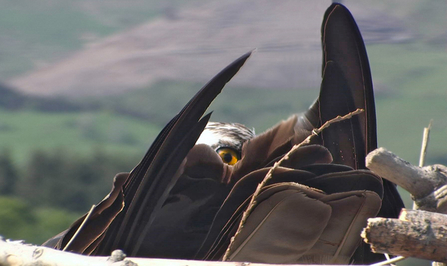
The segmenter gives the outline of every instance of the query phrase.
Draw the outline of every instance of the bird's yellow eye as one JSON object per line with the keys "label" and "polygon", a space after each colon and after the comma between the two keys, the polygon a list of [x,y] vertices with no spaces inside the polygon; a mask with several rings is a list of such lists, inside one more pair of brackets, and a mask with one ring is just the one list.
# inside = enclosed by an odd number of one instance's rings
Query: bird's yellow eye
{"label": "bird's yellow eye", "polygon": [[223,162],[229,165],[233,165],[240,159],[240,155],[238,152],[231,148],[225,147],[223,147],[216,150],[216,151],[222,159]]}

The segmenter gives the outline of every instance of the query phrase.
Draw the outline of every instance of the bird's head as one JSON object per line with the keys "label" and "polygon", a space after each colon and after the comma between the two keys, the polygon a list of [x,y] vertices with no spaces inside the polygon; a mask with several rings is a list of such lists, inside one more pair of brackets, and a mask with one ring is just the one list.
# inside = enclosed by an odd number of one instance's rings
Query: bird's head
{"label": "bird's head", "polygon": [[196,143],[197,144],[205,144],[209,146],[218,153],[224,163],[231,165],[234,165],[237,161],[241,159],[241,153],[243,144],[248,140],[252,139],[255,135],[254,129],[250,129],[244,125],[237,123],[209,122],[200,136]]}

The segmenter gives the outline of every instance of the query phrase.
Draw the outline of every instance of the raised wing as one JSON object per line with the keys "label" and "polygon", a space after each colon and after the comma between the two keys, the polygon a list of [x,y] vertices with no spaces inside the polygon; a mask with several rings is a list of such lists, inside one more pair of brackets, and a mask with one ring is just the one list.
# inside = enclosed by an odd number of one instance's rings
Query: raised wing
{"label": "raised wing", "polygon": [[[310,263],[347,263],[353,255],[355,249],[360,242],[359,231],[369,217],[376,216],[382,197],[384,202],[379,215],[396,218],[403,204],[395,185],[385,180],[376,177],[371,179],[371,172],[364,171],[366,154],[377,147],[375,108],[373,90],[368,59],[361,34],[350,12],[341,4],[333,4],[326,10],[322,26],[323,65],[322,80],[319,97],[309,110],[297,117],[292,117],[252,140],[243,147],[243,159],[235,167],[232,177],[239,181],[216,216],[207,239],[198,254],[198,258],[221,259],[235,232],[243,211],[251,194],[239,192],[238,186],[250,183],[252,188],[244,190],[252,192],[265,174],[252,170],[272,165],[295,145],[303,141],[313,130],[332,118],[352,112],[359,108],[364,109],[363,113],[345,121],[333,124],[318,136],[312,138],[312,143],[323,145],[327,150],[334,164],[311,162],[311,160],[327,160],[327,156],[313,152],[306,153],[310,163],[306,166],[300,165],[299,161],[285,161],[286,166],[295,170],[289,170],[288,176],[297,176],[288,181],[318,189],[330,198],[333,193],[347,198],[357,198],[352,202],[340,205],[338,220],[344,220],[345,230],[342,225],[331,226],[330,217],[327,224],[318,229],[319,224],[310,218],[300,220],[298,227],[303,230],[316,233],[300,240],[309,250],[297,245],[294,238],[285,238],[281,241],[275,236],[290,223],[286,212],[271,212],[252,228],[246,224],[236,239],[237,244],[229,258],[233,260],[278,263],[282,262],[293,263],[301,262]],[[316,239],[324,242],[328,238],[319,232],[324,229],[328,234],[343,233],[337,237],[343,241],[329,241],[336,247],[335,251],[310,244],[305,239]],[[362,246],[352,259],[359,263],[368,262],[380,259]],[[309,196],[303,191],[306,197],[293,200],[298,214]],[[314,205],[315,212],[321,211],[325,214],[328,202]],[[264,226],[270,218],[280,222],[275,226]],[[277,175],[272,182],[280,182],[281,178]],[[350,212],[364,213],[357,217]],[[289,233],[301,234],[291,228]],[[268,197],[264,195],[264,200],[268,201]],[[255,253],[255,249],[264,250]],[[297,172],[297,169],[308,173]],[[278,253],[283,260],[277,258]],[[296,154],[296,158],[303,158]],[[259,243],[253,240],[258,239]]]}
{"label": "raised wing", "polygon": [[[125,181],[121,179],[115,183],[115,187],[105,200],[93,208],[91,212],[73,224],[65,234],[60,234],[56,238],[46,242],[48,245],[56,242],[56,247],[64,250],[88,254],[109,254],[113,250],[118,248],[123,249],[130,255],[140,254],[143,242],[157,214],[169,196],[170,191],[184,171],[184,159],[203,130],[211,114],[201,118],[208,106],[221,91],[224,86],[239,70],[251,54],[251,52],[239,58],[219,73],[194,96],[187,104],[165,127],[160,133],[140,163],[134,168]],[[103,215],[109,211],[114,213],[111,215]],[[117,205],[112,211],[109,207]]]}

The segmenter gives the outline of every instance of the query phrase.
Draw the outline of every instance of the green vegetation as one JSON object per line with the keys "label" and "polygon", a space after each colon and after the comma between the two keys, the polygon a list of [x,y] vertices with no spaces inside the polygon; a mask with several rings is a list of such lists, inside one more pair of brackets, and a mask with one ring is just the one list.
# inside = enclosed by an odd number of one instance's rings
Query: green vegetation
{"label": "green vegetation", "polygon": [[0,148],[9,148],[13,154],[14,158],[19,164],[23,164],[29,159],[29,155],[33,150],[40,149],[47,151],[59,148],[64,148],[75,154],[89,154],[98,149],[104,149],[105,152],[115,153],[125,156],[140,154],[142,155],[145,149],[144,147],[148,147],[158,131],[159,127],[140,120],[110,113],[106,111],[88,112],[55,113],[28,111],[10,111],[0,110]]}
{"label": "green vegetation", "polygon": [[82,213],[88,211],[91,205],[97,203],[111,190],[114,175],[119,172],[130,171],[136,164],[140,158],[111,153],[107,154],[100,149],[89,156],[77,156],[69,149],[59,148],[51,151],[37,150],[29,154],[29,161],[23,165],[15,163],[9,150],[3,150],[0,154],[0,229],[1,235],[14,239],[24,239],[28,242],[39,244],[52,236],[65,229]]}
{"label": "green vegetation", "polygon": [[[216,121],[239,122],[255,128],[260,132],[270,127],[294,113],[298,110],[306,110],[314,100],[318,94],[318,90],[299,90],[299,93],[294,89],[270,90],[265,90],[254,88],[238,88],[230,86],[226,87],[209,108],[209,111],[214,111],[211,120]],[[120,95],[83,98],[76,99],[73,104],[77,106],[96,106],[96,108],[105,109],[113,112],[143,119],[162,127],[172,118],[203,85],[202,84],[174,81],[162,81],[148,88],[129,92]]]}
{"label": "green vegetation", "polygon": [[64,210],[45,207],[35,206],[19,198],[7,197],[0,197],[0,220],[0,226],[3,237],[16,240],[23,239],[25,235],[28,243],[41,244],[50,237],[66,229],[68,225],[69,225],[78,218],[79,214]]}
{"label": "green vegetation", "polygon": [[429,121],[433,118],[433,124],[428,151],[428,164],[438,163],[447,164],[447,143],[443,140],[447,132],[447,121],[445,117],[447,110],[445,102],[447,98],[447,55],[444,50],[427,45],[415,44],[407,44],[405,45],[377,45],[368,47],[368,51],[376,89],[376,93],[379,145],[387,148],[414,164],[418,162],[423,127],[428,126]]}

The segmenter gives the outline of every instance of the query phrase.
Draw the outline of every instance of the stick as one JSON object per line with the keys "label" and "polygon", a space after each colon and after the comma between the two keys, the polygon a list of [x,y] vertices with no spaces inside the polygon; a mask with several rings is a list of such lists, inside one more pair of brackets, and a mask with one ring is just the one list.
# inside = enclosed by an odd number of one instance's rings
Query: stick
{"label": "stick", "polygon": [[422,167],[414,166],[383,148],[379,148],[367,154],[366,161],[366,166],[376,174],[400,186],[412,194],[413,199],[418,209],[447,213],[447,167],[442,165],[433,165]]}
{"label": "stick", "polygon": [[[111,257],[97,256],[89,256],[66,252],[45,247],[35,246],[24,244],[20,242],[10,242],[0,239],[0,265],[5,266],[138,266],[225,266],[283,266],[278,264],[267,264],[240,262],[227,262],[205,261],[182,260],[174,259],[138,258],[126,258],[122,251],[114,251]],[[299,266],[297,265],[289,265],[292,266]]]}
{"label": "stick", "polygon": [[419,167],[423,167],[425,164],[425,160],[428,144],[430,131],[432,123],[433,120],[430,120],[428,127],[425,127],[423,133],[423,137],[421,149],[419,163]]}
{"label": "stick", "polygon": [[445,237],[447,230],[447,215],[419,210],[411,210],[403,209],[399,219],[382,218],[370,218],[366,227],[362,233],[364,240],[371,245],[373,252],[382,253],[386,253],[408,257],[414,257],[441,262],[447,262],[447,240]]}
{"label": "stick", "polygon": [[85,225],[88,220],[93,212],[93,211],[96,206],[97,205],[92,205],[92,206],[88,213],[79,227],[69,241],[65,246],[63,249],[63,251],[67,251],[66,250],[72,243],[74,241],[81,231],[81,230]]}

